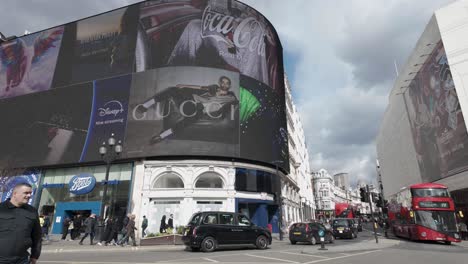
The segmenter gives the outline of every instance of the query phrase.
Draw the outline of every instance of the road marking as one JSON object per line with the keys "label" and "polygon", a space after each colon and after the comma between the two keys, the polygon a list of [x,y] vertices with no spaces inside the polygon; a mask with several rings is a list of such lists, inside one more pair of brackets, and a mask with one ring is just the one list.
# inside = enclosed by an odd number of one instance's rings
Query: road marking
{"label": "road marking", "polygon": [[297,262],[289,260],[282,259],[269,257],[254,255],[249,254],[245,254],[243,255],[254,257],[267,259],[280,261],[284,262],[293,263],[300,263],[298,262]]}
{"label": "road marking", "polygon": [[343,253],[338,253],[344,255],[345,256],[349,256],[349,254]]}
{"label": "road marking", "polygon": [[220,262],[212,259],[206,258],[202,258],[205,260],[207,260],[211,262],[215,262],[217,263]]}
{"label": "road marking", "polygon": [[332,257],[334,258],[322,259],[308,262],[302,263],[304,264],[308,264],[320,262],[332,260],[338,259],[347,258],[359,255],[367,254],[377,252],[382,250],[372,250],[374,251],[369,251],[353,254],[349,254],[348,256]]}
{"label": "road marking", "polygon": [[303,256],[305,255],[313,257],[328,259],[328,257],[326,257],[310,254],[306,252],[302,251],[300,252],[302,253],[298,253],[283,251],[279,252],[280,253],[290,254],[294,255],[298,255]]}

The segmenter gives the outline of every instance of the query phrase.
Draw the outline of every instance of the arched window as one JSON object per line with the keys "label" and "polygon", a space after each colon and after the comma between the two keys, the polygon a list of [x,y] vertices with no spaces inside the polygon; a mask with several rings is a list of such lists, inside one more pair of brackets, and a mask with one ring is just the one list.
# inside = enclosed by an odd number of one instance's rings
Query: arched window
{"label": "arched window", "polygon": [[196,183],[195,184],[195,188],[223,188],[223,182],[220,175],[218,173],[212,172],[207,172],[200,175]]}
{"label": "arched window", "polygon": [[184,184],[180,177],[177,174],[168,172],[169,173],[165,173],[158,178],[154,184],[153,188],[184,188]]}

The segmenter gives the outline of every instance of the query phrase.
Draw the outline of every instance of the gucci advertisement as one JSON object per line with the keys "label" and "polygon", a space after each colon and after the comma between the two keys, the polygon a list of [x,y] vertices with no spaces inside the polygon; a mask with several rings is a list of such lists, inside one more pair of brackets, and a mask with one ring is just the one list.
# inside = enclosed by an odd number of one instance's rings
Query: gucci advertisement
{"label": "gucci advertisement", "polygon": [[418,161],[423,180],[427,182],[432,182],[468,169],[468,136],[464,119],[459,102],[445,52],[442,42],[439,42],[430,55],[409,86],[409,99],[407,102],[411,128]]}
{"label": "gucci advertisement", "polygon": [[238,133],[239,119],[239,73],[200,67],[168,67],[137,74],[134,74],[132,89],[130,94],[127,133],[125,151],[129,157],[159,155],[202,155],[235,157],[239,155],[239,137]]}

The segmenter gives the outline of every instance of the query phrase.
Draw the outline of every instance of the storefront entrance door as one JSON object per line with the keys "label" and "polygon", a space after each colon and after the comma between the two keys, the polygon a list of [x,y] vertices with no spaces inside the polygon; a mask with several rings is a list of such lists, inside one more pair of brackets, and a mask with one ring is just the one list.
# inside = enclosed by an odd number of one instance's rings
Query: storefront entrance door
{"label": "storefront entrance door", "polygon": [[56,205],[55,215],[49,217],[53,222],[53,227],[51,231],[52,234],[61,234],[64,220],[67,217],[71,217],[74,213],[80,213],[84,217],[88,216],[92,213],[98,215],[100,212],[101,202],[57,202]]}

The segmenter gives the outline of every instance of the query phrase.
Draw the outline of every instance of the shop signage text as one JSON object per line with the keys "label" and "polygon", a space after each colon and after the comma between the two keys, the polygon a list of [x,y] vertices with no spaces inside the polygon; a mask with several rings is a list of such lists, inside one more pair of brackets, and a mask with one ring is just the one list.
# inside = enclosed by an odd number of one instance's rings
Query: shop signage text
{"label": "shop signage text", "polygon": [[70,180],[69,185],[69,191],[74,194],[79,195],[90,193],[94,188],[96,184],[96,180],[94,176],[90,174],[78,174],[80,175],[76,175]]}

